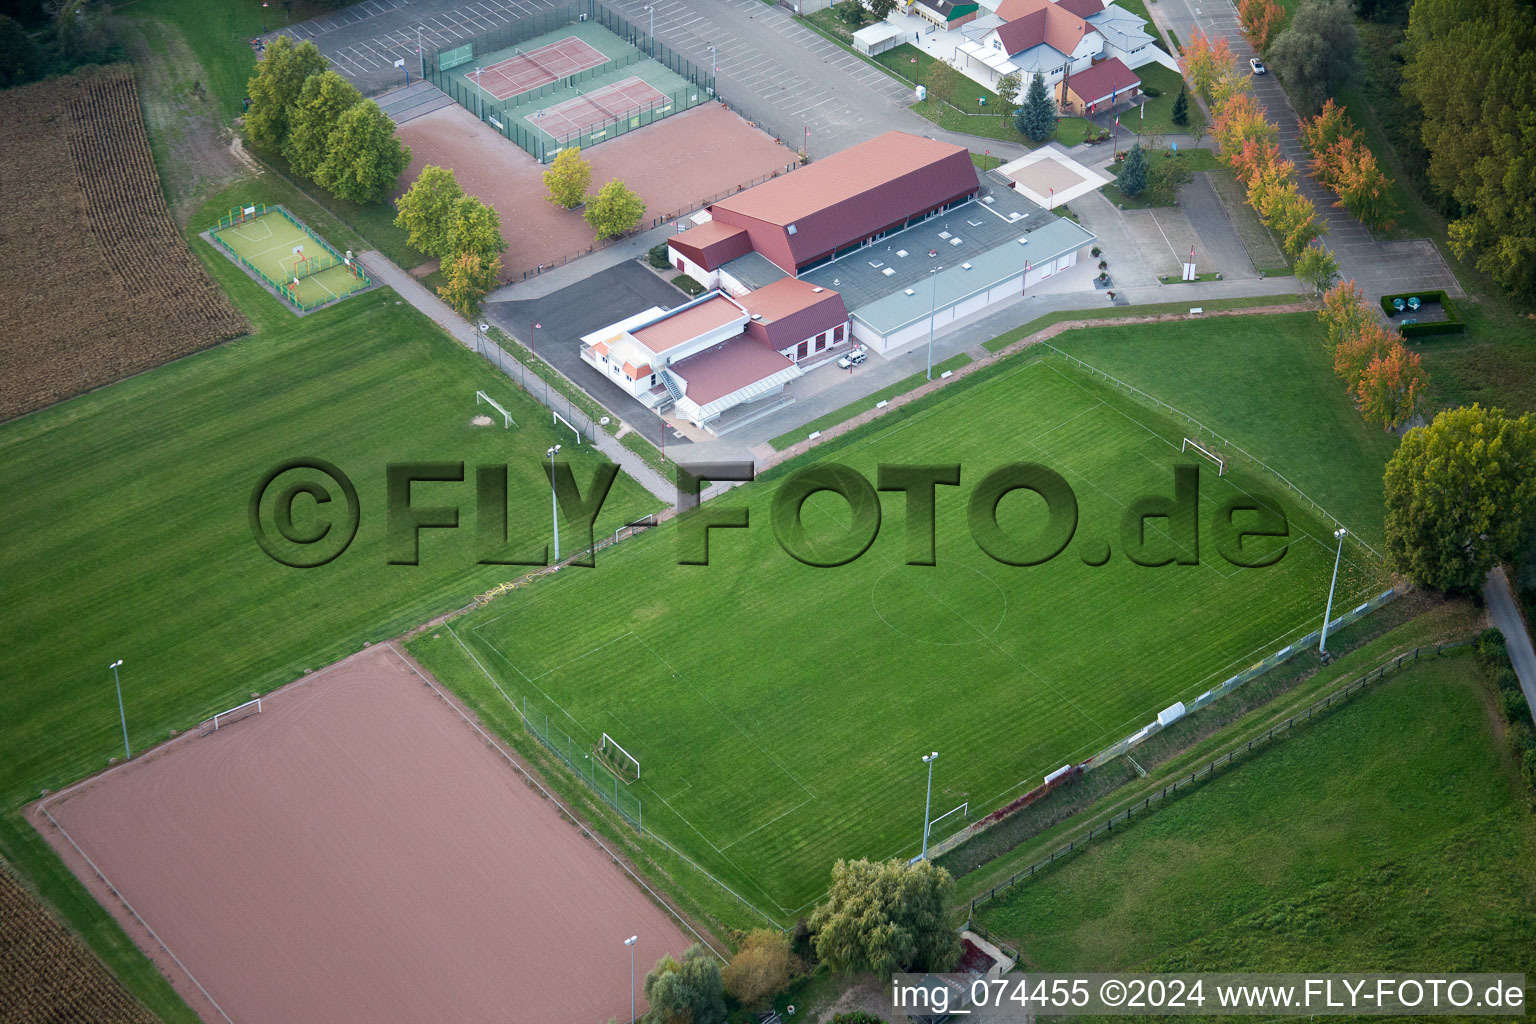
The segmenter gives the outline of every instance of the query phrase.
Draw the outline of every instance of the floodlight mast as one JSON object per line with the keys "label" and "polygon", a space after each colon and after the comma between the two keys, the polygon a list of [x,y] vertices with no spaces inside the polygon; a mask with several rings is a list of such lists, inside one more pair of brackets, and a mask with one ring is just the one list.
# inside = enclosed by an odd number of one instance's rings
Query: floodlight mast
{"label": "floodlight mast", "polygon": [[927,795],[925,799],[925,808],[922,847],[922,851],[919,859],[926,860],[929,834],[929,817],[931,810],[931,792],[933,765],[939,755],[936,750],[930,754],[922,757],[922,761],[928,765],[928,772]]}
{"label": "floodlight mast", "polygon": [[634,1024],[636,1019],[635,996],[635,981],[634,948],[639,936],[635,935],[625,940],[625,944],[629,949],[630,953],[631,979],[631,999],[632,1003],[631,1024]]}
{"label": "floodlight mast", "polygon": [[552,515],[554,546],[554,561],[557,565],[560,560],[559,535],[558,528],[558,503],[555,485],[555,468],[554,457],[561,451],[561,445],[557,444],[547,450],[547,455],[550,460],[550,470],[552,505]]}
{"label": "floodlight mast", "polygon": [[109,666],[113,670],[115,687],[119,705],[125,749],[125,759],[131,759],[131,750],[129,743],[124,706],[121,691],[118,669],[123,663],[123,659],[118,659]]}
{"label": "floodlight mast", "polygon": [[1335,590],[1338,570],[1342,553],[1342,546],[1347,533],[1346,528],[1340,527],[1334,532],[1334,537],[1339,541],[1330,587],[1320,639],[1319,654],[1321,658],[1327,659],[1326,645],[1329,622],[1331,615],[1331,606]]}

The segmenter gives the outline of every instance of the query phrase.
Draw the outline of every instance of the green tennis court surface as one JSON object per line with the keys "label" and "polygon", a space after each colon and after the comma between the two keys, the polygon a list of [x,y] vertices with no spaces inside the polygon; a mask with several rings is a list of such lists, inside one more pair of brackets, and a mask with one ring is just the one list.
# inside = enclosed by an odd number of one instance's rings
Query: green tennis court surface
{"label": "green tennis court surface", "polygon": [[[640,762],[643,774],[626,791],[643,801],[645,823],[785,924],[825,890],[837,857],[912,857],[920,847],[925,779],[921,753],[942,751],[933,780],[934,817],[968,801],[972,820],[1038,785],[1046,774],[1121,740],[1178,700],[1188,701],[1318,627],[1336,550],[1330,531],[1284,498],[1281,486],[1238,466],[1219,478],[1209,462],[1200,469],[1199,564],[1137,565],[1121,549],[1125,510],[1144,497],[1173,495],[1175,467],[1198,461],[1180,452],[1182,427],[1057,360],[1041,359],[1000,371],[905,416],[889,418],[817,452],[817,460],[845,464],[875,482],[880,464],[961,465],[961,486],[937,488],[937,566],[909,566],[905,497],[882,494],[883,519],[874,545],[850,565],[823,569],[798,563],[776,545],[771,501],[787,475],[781,469],[714,502],[750,509],[750,529],[712,531],[709,566],[680,566],[676,520],[600,554],[593,570],[564,573],[493,602],[411,649],[453,686],[503,701],[488,682],[589,749],[606,732]],[[1076,534],[1062,554],[1042,565],[1017,568],[991,559],[973,539],[966,508],[977,483],[999,467],[1016,462],[1043,463],[1068,480],[1080,508]],[[1239,492],[1273,496],[1288,513],[1290,532],[1286,555],[1272,568],[1239,569],[1220,554],[1219,509]],[[1345,547],[1334,608],[1349,609],[1386,588],[1387,574],[1362,549]],[[805,501],[801,520],[812,535],[839,536],[851,518],[845,499],[824,491]],[[997,505],[998,522],[1011,537],[1038,537],[1045,509],[1033,495],[1015,494]],[[1181,544],[1148,519],[1146,533],[1167,547]]]}
{"label": "green tennis court surface", "polygon": [[250,270],[255,270],[271,286],[301,310],[308,310],[366,288],[371,283],[361,271],[348,264],[345,258],[285,211],[277,207],[257,207],[255,214],[234,211],[210,234]]}

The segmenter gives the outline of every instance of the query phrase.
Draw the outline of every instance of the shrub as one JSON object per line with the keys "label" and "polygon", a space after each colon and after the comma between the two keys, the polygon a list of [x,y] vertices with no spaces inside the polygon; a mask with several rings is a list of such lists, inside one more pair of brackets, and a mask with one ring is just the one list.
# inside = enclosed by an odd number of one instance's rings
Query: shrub
{"label": "shrub", "polygon": [[864,1011],[854,1011],[836,1015],[831,1020],[831,1024],[887,1024],[883,1019]]}
{"label": "shrub", "polygon": [[669,269],[670,265],[668,258],[668,245],[664,242],[650,248],[648,252],[648,261],[653,268],[660,269]]}
{"label": "shrub", "polygon": [[[1401,337],[1408,338],[1440,334],[1459,333],[1465,331],[1465,325],[1453,303],[1443,291],[1420,291],[1381,296],[1380,303],[1383,313],[1390,318],[1399,316],[1391,303],[1396,299],[1407,299],[1415,296],[1424,301],[1438,302],[1442,306],[1447,319],[1443,321],[1409,324],[1399,321],[1395,324]],[[1406,311],[1400,315],[1405,319],[1412,318],[1413,313]]]}
{"label": "shrub", "polygon": [[1492,678],[1498,689],[1502,691],[1520,691],[1519,679],[1513,668],[1507,666],[1495,668]]}
{"label": "shrub", "polygon": [[1145,84],[1142,88],[1143,95],[1149,98],[1157,98],[1162,95],[1162,91],[1157,87]]}
{"label": "shrub", "polygon": [[1476,641],[1475,648],[1479,662],[1485,670],[1491,672],[1498,668],[1509,665],[1505,638],[1500,630],[1492,626],[1481,632]]}
{"label": "shrub", "polygon": [[1519,689],[1500,691],[1500,708],[1506,721],[1510,723],[1531,721],[1531,710],[1523,694]]}
{"label": "shrub", "polygon": [[757,1008],[768,1002],[774,994],[784,989],[790,981],[792,964],[790,948],[791,940],[789,935],[774,930],[758,929],[748,934],[737,953],[721,973],[725,991],[747,1008]]}

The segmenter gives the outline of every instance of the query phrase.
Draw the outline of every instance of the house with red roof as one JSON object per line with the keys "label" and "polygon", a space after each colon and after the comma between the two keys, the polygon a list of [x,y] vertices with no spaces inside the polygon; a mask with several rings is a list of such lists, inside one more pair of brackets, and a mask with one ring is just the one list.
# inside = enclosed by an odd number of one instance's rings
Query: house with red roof
{"label": "house with red roof", "polygon": [[1175,67],[1173,60],[1156,45],[1144,19],[1104,0],[1001,0],[991,18],[975,22],[955,48],[954,63],[961,71],[982,84],[994,85],[1004,75],[1018,73],[1025,84],[1038,72],[1053,87],[1106,61],[1117,60],[1127,71],[1155,61]]}

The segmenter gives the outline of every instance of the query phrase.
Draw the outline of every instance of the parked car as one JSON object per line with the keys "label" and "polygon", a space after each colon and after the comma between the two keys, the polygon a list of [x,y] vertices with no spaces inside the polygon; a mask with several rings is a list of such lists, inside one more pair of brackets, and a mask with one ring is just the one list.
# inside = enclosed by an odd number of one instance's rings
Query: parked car
{"label": "parked car", "polygon": [[1250,58],[1249,62],[1251,70],[1254,75],[1262,75],[1267,73],[1266,67],[1260,59],[1256,58]]}
{"label": "parked car", "polygon": [[867,353],[862,349],[856,349],[838,359],[838,364],[839,368],[848,369],[861,364],[867,359]]}

